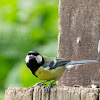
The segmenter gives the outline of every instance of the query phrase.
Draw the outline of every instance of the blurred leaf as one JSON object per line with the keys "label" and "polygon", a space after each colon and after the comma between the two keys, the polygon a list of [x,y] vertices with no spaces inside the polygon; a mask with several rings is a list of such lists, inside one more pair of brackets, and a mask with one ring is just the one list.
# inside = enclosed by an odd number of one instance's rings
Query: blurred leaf
{"label": "blurred leaf", "polygon": [[16,3],[16,1],[18,0],[0,0],[0,6],[11,5],[17,4]]}
{"label": "blurred leaf", "polygon": [[0,100],[4,100],[4,91],[0,91]]}
{"label": "blurred leaf", "polygon": [[20,73],[21,73],[20,66],[19,65],[21,64],[16,64],[13,68],[9,73],[6,79],[5,84],[5,88],[12,87],[17,87],[21,86],[21,82]]}
{"label": "blurred leaf", "polygon": [[40,52],[40,54],[52,57],[57,57],[57,40],[51,40],[53,41],[48,41],[50,42],[45,45],[41,46],[40,46],[36,48],[36,51]]}
{"label": "blurred leaf", "polygon": [[10,63],[9,65],[10,60],[9,62],[6,58],[0,56],[0,62],[1,60],[0,65],[0,89],[3,89],[5,87],[3,86],[7,75],[8,75],[8,73],[10,70]]}

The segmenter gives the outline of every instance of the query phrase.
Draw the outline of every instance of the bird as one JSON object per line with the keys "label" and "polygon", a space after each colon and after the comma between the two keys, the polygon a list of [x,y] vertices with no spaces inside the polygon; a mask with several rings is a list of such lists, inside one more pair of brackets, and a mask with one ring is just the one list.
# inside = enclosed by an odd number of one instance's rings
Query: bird
{"label": "bird", "polygon": [[38,78],[42,80],[44,80],[44,81],[37,83],[32,87],[34,87],[41,84],[49,81],[54,80],[54,81],[47,86],[46,91],[46,92],[50,91],[50,89],[53,85],[54,87],[54,82],[55,82],[61,77],[65,70],[69,70],[74,67],[76,66],[85,64],[90,63],[100,63],[100,60],[82,60],[78,61],[66,60],[65,58],[49,57],[42,55],[41,55],[36,51],[29,51],[26,56],[25,61],[25,62],[27,66],[31,71],[33,75],[34,75]]}

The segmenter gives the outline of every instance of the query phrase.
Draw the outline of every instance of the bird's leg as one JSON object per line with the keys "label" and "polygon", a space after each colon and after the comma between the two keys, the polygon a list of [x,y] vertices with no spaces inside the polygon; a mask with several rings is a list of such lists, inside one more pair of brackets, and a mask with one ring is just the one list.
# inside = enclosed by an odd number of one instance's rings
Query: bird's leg
{"label": "bird's leg", "polygon": [[51,80],[46,80],[44,81],[36,83],[34,86],[28,87],[31,88],[32,88],[43,83],[50,81]]}
{"label": "bird's leg", "polygon": [[45,90],[45,93],[49,92],[51,88],[52,87],[56,85],[54,84],[52,84],[58,80],[55,80],[47,86]]}

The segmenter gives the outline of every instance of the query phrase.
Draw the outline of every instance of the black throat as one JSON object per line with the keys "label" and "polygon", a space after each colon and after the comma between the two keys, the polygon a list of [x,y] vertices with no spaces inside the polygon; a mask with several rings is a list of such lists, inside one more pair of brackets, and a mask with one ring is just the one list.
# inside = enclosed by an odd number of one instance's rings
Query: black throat
{"label": "black throat", "polygon": [[31,59],[30,58],[29,63],[26,64],[27,66],[36,77],[35,73],[38,69],[38,68],[44,64],[44,59],[42,57],[42,62],[41,63],[37,63],[37,61],[33,59]]}

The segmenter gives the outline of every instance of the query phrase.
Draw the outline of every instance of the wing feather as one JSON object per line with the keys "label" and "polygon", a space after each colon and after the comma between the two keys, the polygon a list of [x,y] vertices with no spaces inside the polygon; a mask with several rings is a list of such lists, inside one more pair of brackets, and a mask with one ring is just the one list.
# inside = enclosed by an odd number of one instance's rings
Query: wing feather
{"label": "wing feather", "polygon": [[49,62],[48,62],[44,64],[43,65],[44,68],[49,67],[50,70],[56,68],[60,66],[63,66],[70,62],[70,60],[60,59],[54,58],[54,59]]}

